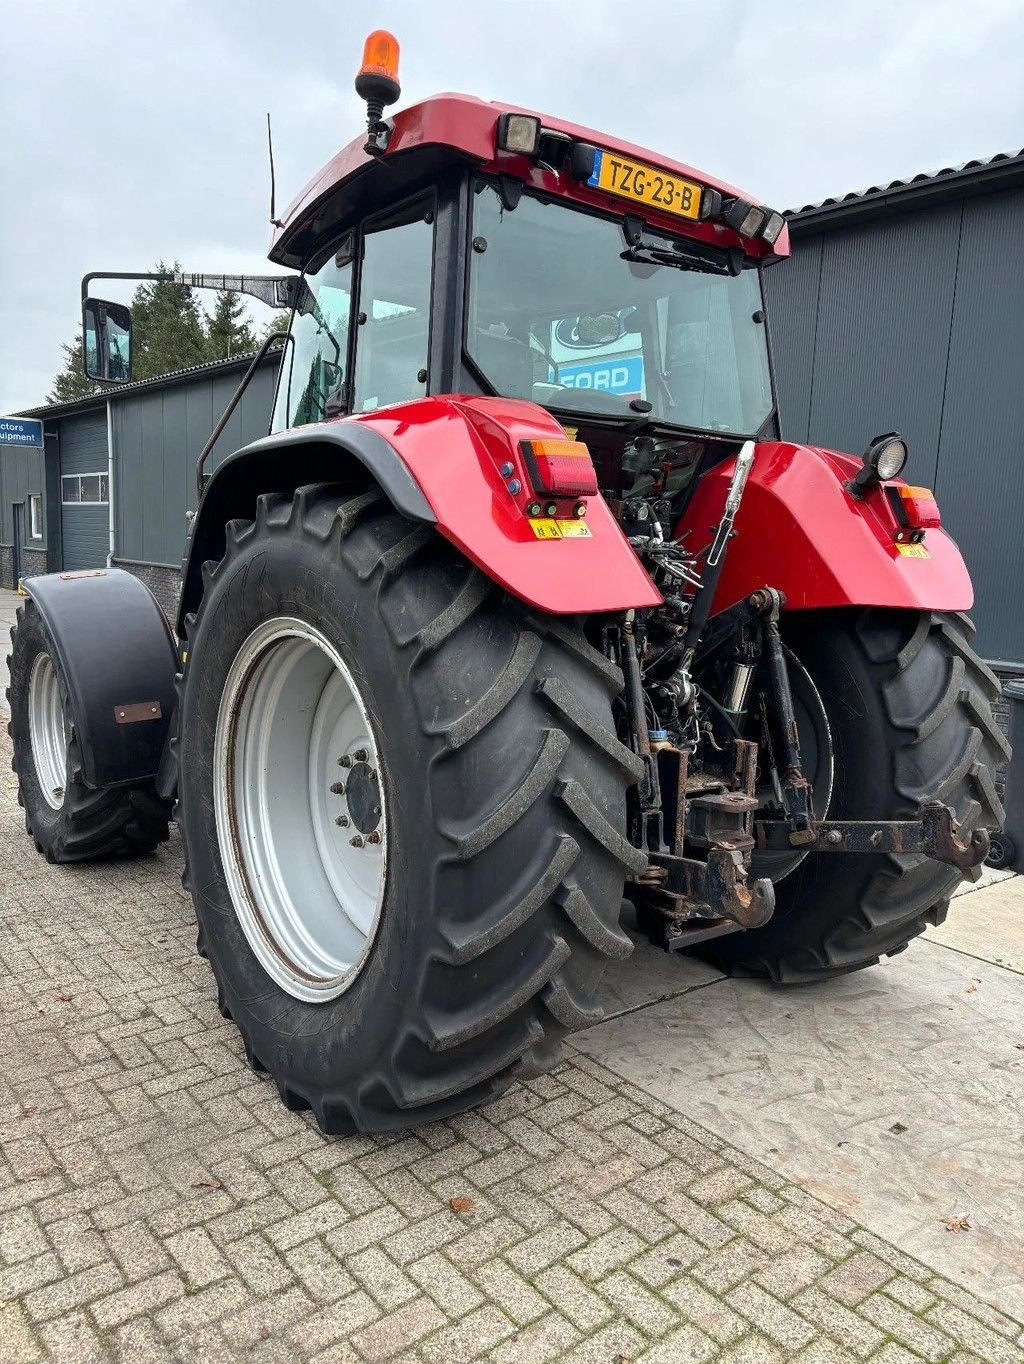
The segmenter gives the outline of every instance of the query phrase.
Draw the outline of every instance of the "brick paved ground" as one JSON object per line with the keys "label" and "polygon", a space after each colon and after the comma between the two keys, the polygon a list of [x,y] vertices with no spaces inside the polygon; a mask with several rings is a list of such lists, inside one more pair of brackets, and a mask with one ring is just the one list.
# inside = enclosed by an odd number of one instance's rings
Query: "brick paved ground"
{"label": "brick paved ground", "polygon": [[[0,1361],[212,1361],[458,1364],[462,1361],[683,1364],[693,1361],[908,1364],[914,1360],[1019,1364],[1024,1358],[1021,1327],[578,1054],[559,1071],[468,1116],[391,1139],[324,1139],[304,1116],[286,1113],[267,1082],[246,1070],[234,1028],[218,1016],[208,967],[194,955],[192,912],[178,885],[179,845],[137,864],[69,870],[45,866],[24,834],[3,738],[0,761]],[[473,1199],[472,1211],[452,1212],[452,1197]]]}

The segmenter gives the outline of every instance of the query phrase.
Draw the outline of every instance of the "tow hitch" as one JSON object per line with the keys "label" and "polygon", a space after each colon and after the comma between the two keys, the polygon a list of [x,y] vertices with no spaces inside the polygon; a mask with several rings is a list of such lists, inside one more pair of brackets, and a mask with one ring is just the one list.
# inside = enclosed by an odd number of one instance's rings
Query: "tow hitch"
{"label": "tow hitch", "polygon": [[[990,838],[986,828],[975,829],[965,843],[951,807],[935,802],[925,805],[920,821],[816,821],[811,826],[811,838],[806,844],[808,851],[860,853],[867,852],[918,853],[965,871],[981,864],[989,854]],[[754,822],[755,847],[759,850],[790,850],[790,826],[785,820]]]}

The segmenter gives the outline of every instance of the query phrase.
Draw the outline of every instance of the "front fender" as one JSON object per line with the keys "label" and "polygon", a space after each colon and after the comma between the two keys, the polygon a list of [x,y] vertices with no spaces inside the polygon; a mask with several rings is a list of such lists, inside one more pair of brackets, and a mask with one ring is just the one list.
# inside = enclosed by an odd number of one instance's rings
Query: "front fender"
{"label": "front fender", "polygon": [[[835,452],[783,442],[759,442],[712,609],[724,610],[759,587],[771,586],[785,594],[788,609],[867,606],[949,611],[969,610],[973,603],[973,590],[967,569],[956,543],[941,529],[927,529],[924,545],[927,557],[912,557],[902,553],[894,537],[898,526],[881,487],[857,501],[843,486],[861,466],[860,461]],[[678,531],[691,531],[690,545],[703,545],[720,518],[734,461],[728,461],[701,477]]]}

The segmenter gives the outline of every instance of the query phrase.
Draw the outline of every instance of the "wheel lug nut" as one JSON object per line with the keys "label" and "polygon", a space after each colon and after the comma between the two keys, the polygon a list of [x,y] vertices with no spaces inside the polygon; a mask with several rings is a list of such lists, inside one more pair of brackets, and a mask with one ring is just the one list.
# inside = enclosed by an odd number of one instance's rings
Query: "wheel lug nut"
{"label": "wheel lug nut", "polygon": [[353,760],[349,755],[344,755],[338,759],[338,765],[343,768],[349,768],[352,766]]}
{"label": "wheel lug nut", "polygon": [[343,827],[347,827],[349,823],[349,818],[345,815],[338,815],[335,820],[336,825]]}
{"label": "wheel lug nut", "polygon": [[344,784],[340,782],[334,782],[330,787],[330,793],[338,795],[343,795],[346,789]]}
{"label": "wheel lug nut", "polygon": [[367,750],[363,748],[356,749],[351,757],[357,762],[366,762],[368,758],[368,754]]}
{"label": "wheel lug nut", "polygon": [[373,830],[367,835],[365,840],[367,844],[379,844],[381,840],[380,832]]}
{"label": "wheel lug nut", "polygon": [[352,846],[358,848],[362,847],[364,843],[363,838],[359,835],[355,835],[350,841]]}

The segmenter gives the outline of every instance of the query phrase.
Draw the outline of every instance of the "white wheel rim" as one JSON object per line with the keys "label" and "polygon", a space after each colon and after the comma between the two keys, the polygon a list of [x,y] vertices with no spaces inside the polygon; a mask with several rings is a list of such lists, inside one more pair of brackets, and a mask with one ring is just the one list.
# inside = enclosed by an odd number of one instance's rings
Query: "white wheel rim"
{"label": "white wheel rim", "polygon": [[229,894],[241,928],[265,971],[290,995],[306,1002],[326,1002],[348,989],[364,965],[378,925],[384,893],[387,856],[386,801],[378,751],[365,705],[351,672],[332,643],[316,628],[296,618],[278,617],[264,622],[244,642],[231,666],[219,707],[214,746],[214,799],[217,836]]}
{"label": "white wheel rim", "polygon": [[42,794],[52,809],[59,810],[63,805],[66,781],[66,738],[63,709],[56,672],[48,653],[40,653],[34,661],[30,678],[28,708],[30,740],[35,769]]}

